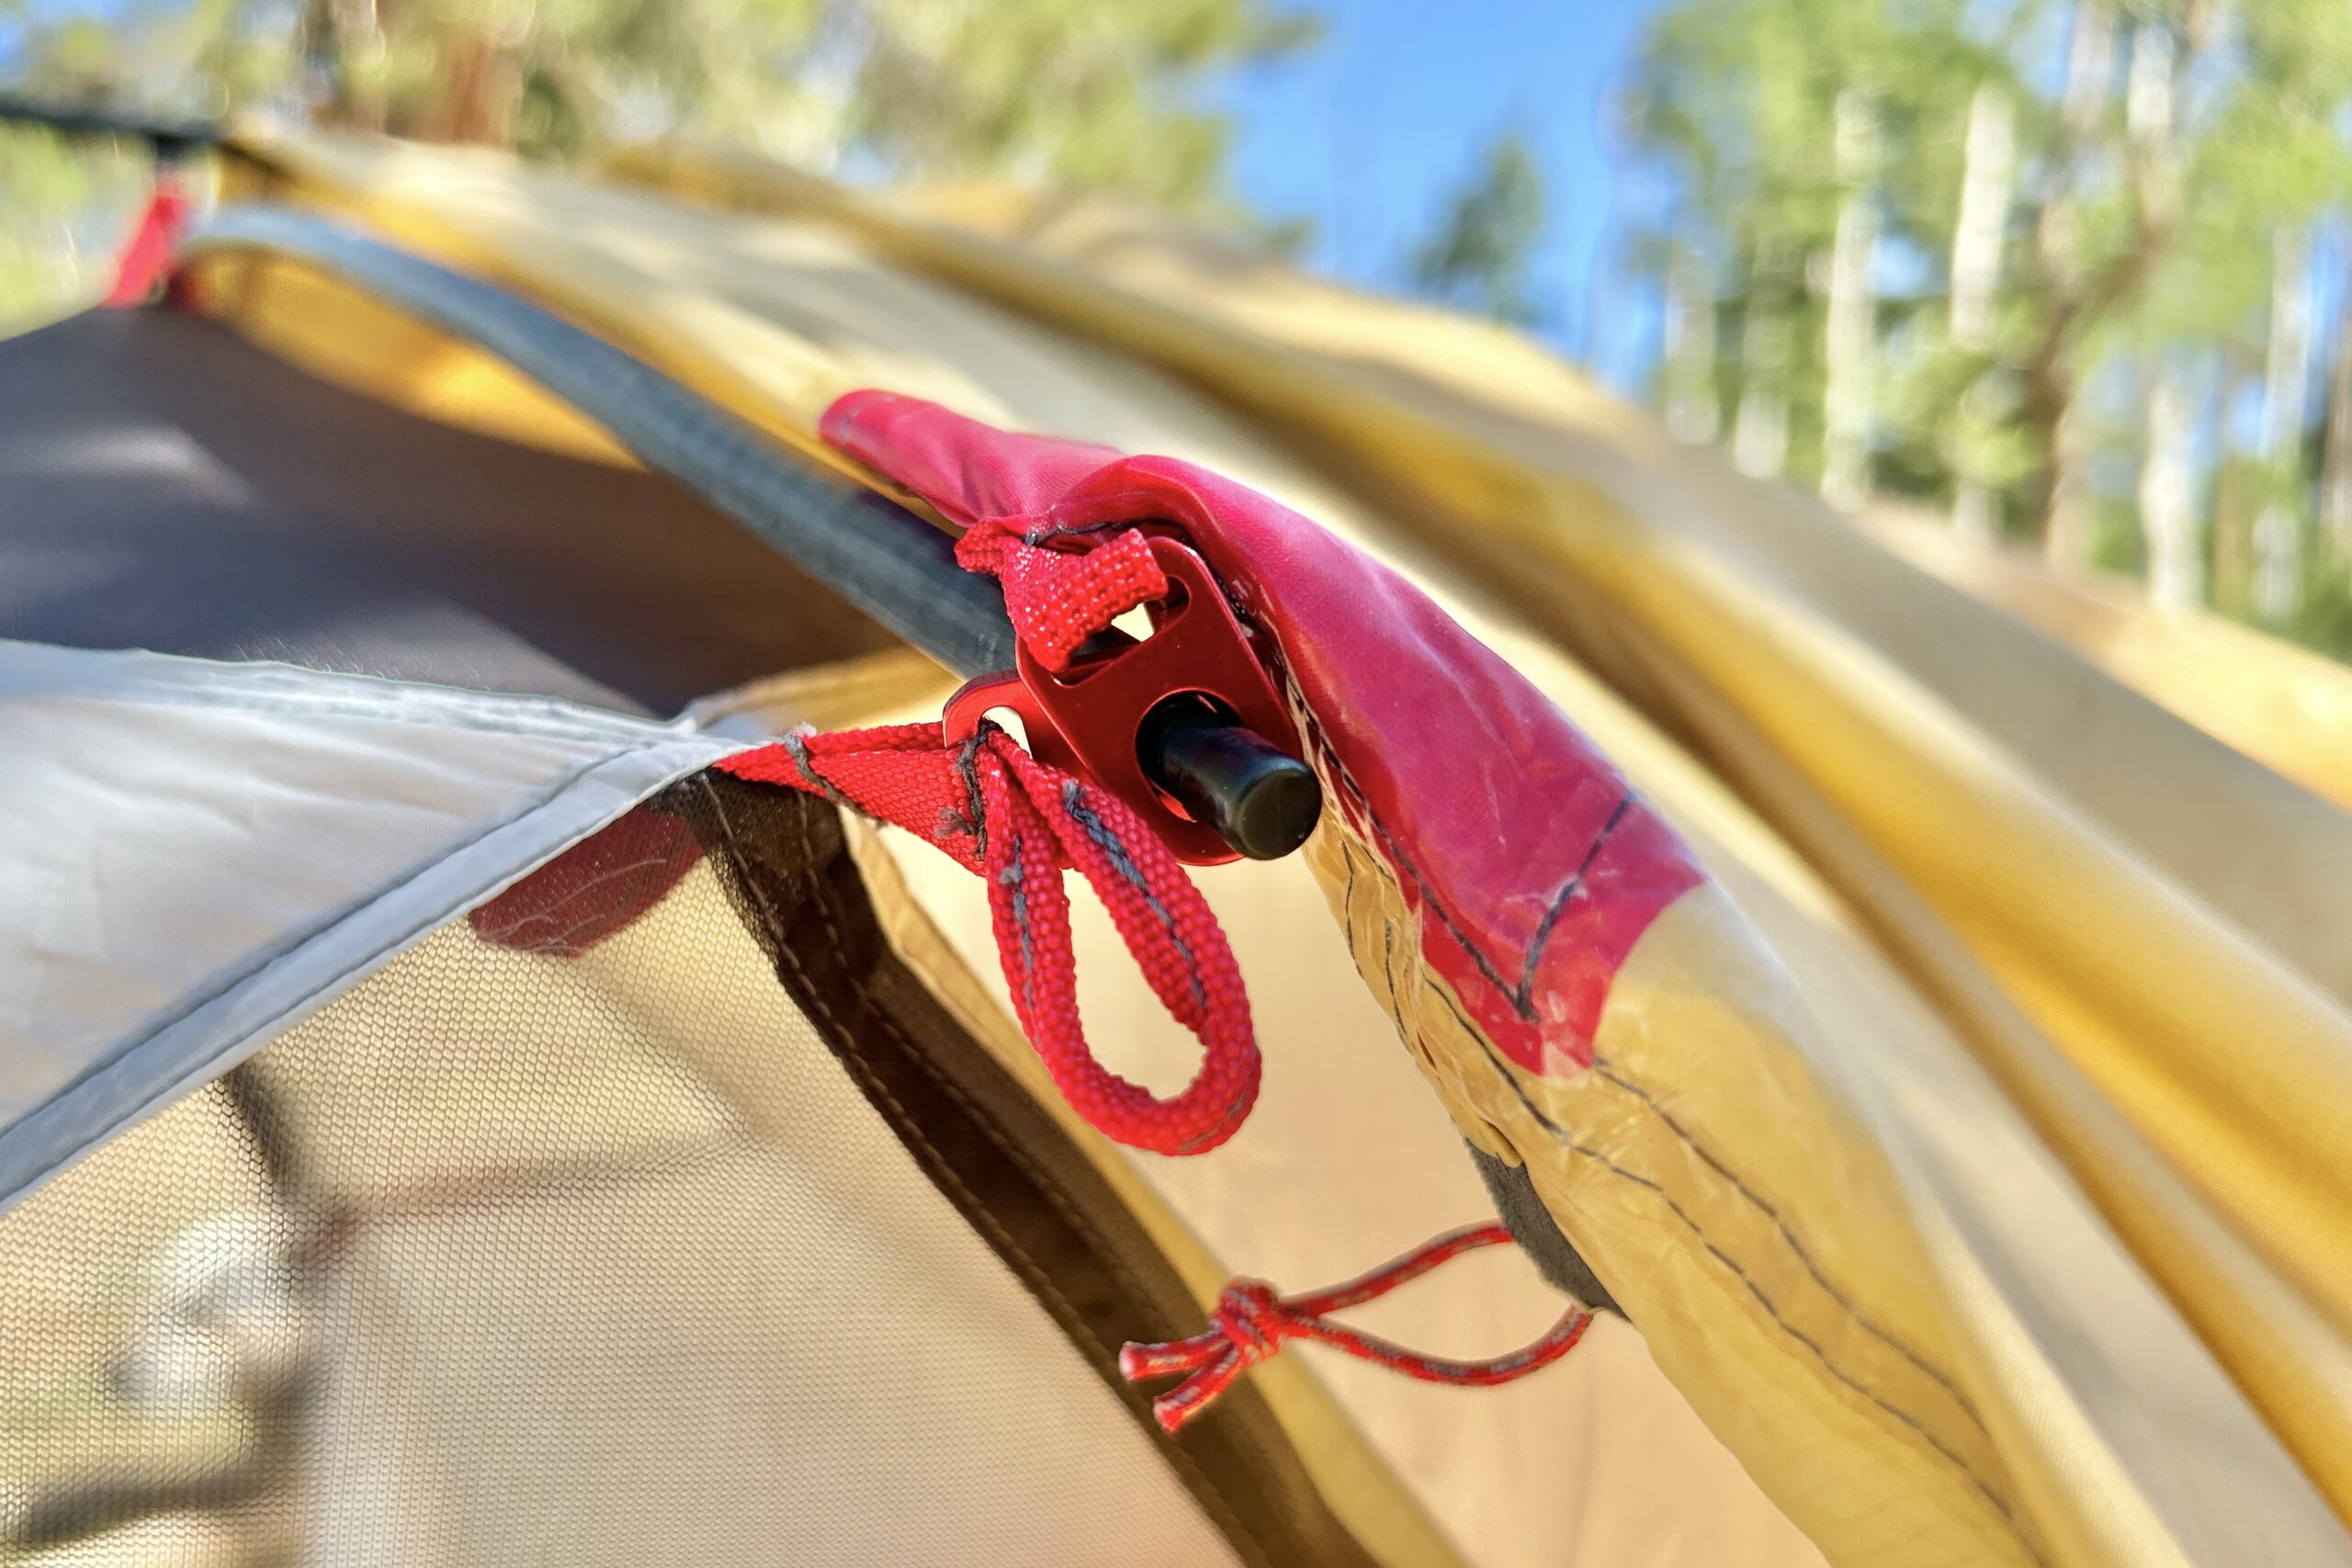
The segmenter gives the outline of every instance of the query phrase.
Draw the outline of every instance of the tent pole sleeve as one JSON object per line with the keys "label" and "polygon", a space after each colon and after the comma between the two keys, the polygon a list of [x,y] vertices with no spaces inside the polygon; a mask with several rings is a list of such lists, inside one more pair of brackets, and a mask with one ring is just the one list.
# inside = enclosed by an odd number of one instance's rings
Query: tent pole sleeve
{"label": "tent pole sleeve", "polygon": [[[600,423],[638,458],[728,514],[897,636],[966,679],[1014,667],[1016,640],[996,581],[957,566],[950,536],[902,506],[817,465],[630,355],[521,297],[332,222],[283,208],[252,203],[220,209],[184,243],[181,255],[252,249],[322,269],[503,360]],[[1137,741],[1148,776],[1248,859],[1279,859],[1303,843],[1320,815],[1320,790],[1312,770],[1251,730],[1223,721],[1193,718],[1149,726]]]}
{"label": "tent pole sleeve", "polygon": [[904,507],[820,468],[637,358],[516,295],[323,220],[280,209],[250,205],[223,209],[189,237],[182,255],[232,249],[257,250],[320,267],[511,364],[604,426],[633,455],[732,517],[884,626],[957,674],[967,677],[1012,667],[1015,639],[996,582],[956,565],[951,538]]}

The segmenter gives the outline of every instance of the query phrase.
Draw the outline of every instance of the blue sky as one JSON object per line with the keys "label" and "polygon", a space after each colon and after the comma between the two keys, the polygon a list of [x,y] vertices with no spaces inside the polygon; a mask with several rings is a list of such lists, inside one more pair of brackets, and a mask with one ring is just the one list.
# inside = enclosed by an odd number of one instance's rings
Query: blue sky
{"label": "blue sky", "polygon": [[[1656,333],[1655,302],[1619,295],[1595,320],[1593,283],[1614,200],[1621,196],[1603,125],[1612,87],[1627,68],[1648,19],[1667,0],[1272,0],[1321,15],[1328,28],[1321,44],[1302,55],[1223,79],[1210,96],[1238,124],[1233,175],[1242,196],[1266,215],[1312,218],[1317,236],[1303,259],[1311,268],[1373,289],[1400,289],[1404,260],[1499,130],[1515,129],[1532,143],[1544,168],[1550,221],[1535,266],[1535,296],[1549,312],[1542,334],[1622,384],[1640,375]],[[30,0],[34,14],[119,14],[129,0]]]}
{"label": "blue sky", "polygon": [[1499,130],[1515,128],[1527,137],[1544,164],[1550,221],[1536,268],[1537,293],[1554,313],[1544,335],[1614,370],[1638,354],[1639,323],[1591,319],[1594,271],[1616,191],[1604,119],[1613,85],[1624,74],[1657,0],[1306,0],[1328,23],[1327,38],[1309,54],[1237,74],[1216,96],[1238,121],[1233,176],[1242,195],[1262,212],[1314,219],[1317,237],[1303,258],[1312,268],[1369,288],[1396,289],[1405,257]]}

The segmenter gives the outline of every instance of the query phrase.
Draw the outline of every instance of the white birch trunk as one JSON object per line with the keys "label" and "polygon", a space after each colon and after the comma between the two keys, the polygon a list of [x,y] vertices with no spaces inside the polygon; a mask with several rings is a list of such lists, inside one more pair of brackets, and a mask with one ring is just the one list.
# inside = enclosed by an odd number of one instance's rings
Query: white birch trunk
{"label": "white birch trunk", "polygon": [[2093,135],[2105,105],[2113,56],[2113,0],[2077,0],[2071,34],[2062,112],[2066,130],[2077,139]]}
{"label": "white birch trunk", "polygon": [[2171,140],[2176,106],[2177,40],[2166,28],[2143,22],[2134,30],[2127,79],[2126,100],[2126,128],[2132,141],[2160,149]]}
{"label": "white birch trunk", "polygon": [[[1992,348],[1995,309],[2014,188],[2016,160],[2014,105],[2005,89],[1986,84],[1972,98],[1963,151],[1963,177],[1951,258],[1951,338],[1964,352],[1982,354]],[[1964,456],[1958,467],[1951,525],[1963,536],[1989,545],[1998,536],[1998,504],[1991,488],[1969,469]],[[1965,421],[1971,400],[1963,399],[1962,417]]]}
{"label": "white birch trunk", "polygon": [[[2192,437],[2188,391],[2177,366],[2160,360],[2150,389],[2146,414],[2146,445],[2138,490],[2142,530],[2146,549],[2149,594],[2159,609],[2183,609],[2202,604],[2206,592],[2201,531],[2196,511],[2191,457]],[[2153,159],[2169,159],[2175,121],[2178,40],[2168,28],[2143,22],[2134,30],[2127,81],[2126,122],[2128,136]]]}
{"label": "white birch trunk", "polygon": [[1735,418],[1733,446],[1734,462],[1744,473],[1761,478],[1778,477],[1785,468],[1789,437],[1789,417],[1784,387],[1794,337],[1788,319],[1763,300],[1777,280],[1774,259],[1769,251],[1761,251],[1751,263],[1746,318],[1741,339],[1741,393]]}
{"label": "white birch trunk", "polygon": [[2340,554],[2352,558],[2352,307],[2339,313],[2330,371],[2326,429],[2318,503],[2320,524]]}
{"label": "white birch trunk", "polygon": [[1849,87],[1837,100],[1834,156],[1837,177],[1844,191],[1830,256],[1828,309],[1825,334],[1824,469],[1820,490],[1835,505],[1857,506],[1868,494],[1876,300],[1872,273],[1879,227],[1870,178],[1875,160],[1875,115],[1865,95]]}
{"label": "white birch trunk", "polygon": [[1990,347],[2004,244],[2013,197],[2016,160],[2014,105],[2005,89],[1989,85],[1980,87],[1972,99],[1963,150],[1963,178],[1951,258],[1951,335],[1957,347],[1981,354]]}
{"label": "white birch trunk", "polygon": [[[2308,382],[2312,332],[2309,231],[2300,224],[2281,224],[2275,233],[2270,325],[2262,423],[2262,453],[2274,485],[2287,474],[2301,481],[2303,432],[2308,415]],[[2275,622],[2289,619],[2301,604],[2303,547],[2301,506],[2273,495],[2257,516],[2253,541],[2255,557],[2254,607],[2259,615]]]}
{"label": "white birch trunk", "polygon": [[[2097,134],[2108,103],[2113,60],[2113,0],[2076,0],[2062,103],[2062,119],[2069,150],[2043,210],[2037,235],[2044,269],[2063,291],[2077,287],[2079,267],[2073,164]],[[2049,559],[2063,568],[2075,569],[2086,563],[2090,538],[2090,488],[2086,468],[2088,444],[2077,396],[2053,433],[2044,549]]]}
{"label": "white birch trunk", "polygon": [[1695,256],[1688,249],[1679,249],[1668,274],[1665,326],[1666,417],[1671,434],[1692,444],[1712,443],[1720,433],[1721,414],[1715,387],[1716,302]]}
{"label": "white birch trunk", "polygon": [[2184,609],[2201,604],[2205,591],[2200,532],[2193,503],[2191,457],[2191,414],[2188,391],[2180,368],[2167,362],[2157,365],[2146,405],[2145,449],[2138,486],[2138,507],[2146,554],[2150,598],[2161,609]]}

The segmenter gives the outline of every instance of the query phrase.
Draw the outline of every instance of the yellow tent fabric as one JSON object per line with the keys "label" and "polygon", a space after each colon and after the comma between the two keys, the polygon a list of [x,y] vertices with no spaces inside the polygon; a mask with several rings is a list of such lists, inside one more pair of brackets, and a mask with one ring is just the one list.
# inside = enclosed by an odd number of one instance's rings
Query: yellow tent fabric
{"label": "yellow tent fabric", "polygon": [[[2352,1211],[2344,1148],[2352,1125],[2352,932],[2326,914],[2352,851],[2343,815],[1793,497],[1738,480],[1498,333],[1366,301],[1045,206],[955,199],[956,227],[745,162],[673,149],[639,154],[622,172],[704,200],[799,220],[718,216],[442,153],[308,142],[254,147],[267,186],[366,220],[539,295],[802,446],[830,397],[860,383],[921,393],[999,423],[1172,451],[1226,468],[1408,566],[1591,733],[1688,837],[1771,952],[1694,976],[1671,968],[1674,942],[1737,948],[1728,906],[1698,908],[1620,984],[1648,1091],[1709,1140],[1688,1201],[1727,1204],[1787,1280],[1893,1325],[1866,1371],[1749,1339],[1729,1300],[1699,1234],[1577,1203],[1566,1165],[1536,1175],[1564,1223],[1612,1277],[1706,1279],[1637,1312],[1653,1354],[1779,1506],[1838,1563],[2352,1562],[2352,1545],[2319,1499],[2352,1517]],[[268,276],[221,290],[221,307],[293,350],[306,336]],[[1141,364],[1178,370],[1227,412],[1205,418]],[[1900,1383],[1899,1423],[1860,1413],[1855,1399]],[[951,891],[930,892],[950,940],[969,940]],[[1466,1132],[1493,1132],[1493,1108],[1452,1096]],[[1082,348],[1008,320],[975,296],[1086,340]]]}
{"label": "yellow tent fabric", "polygon": [[2352,807],[2352,669],[2200,612],[2157,610],[2123,583],[2062,576],[2036,557],[1966,538],[1905,508],[1872,507],[1859,517],[1877,539],[1915,565],[2003,609],[2242,753],[2340,807]]}

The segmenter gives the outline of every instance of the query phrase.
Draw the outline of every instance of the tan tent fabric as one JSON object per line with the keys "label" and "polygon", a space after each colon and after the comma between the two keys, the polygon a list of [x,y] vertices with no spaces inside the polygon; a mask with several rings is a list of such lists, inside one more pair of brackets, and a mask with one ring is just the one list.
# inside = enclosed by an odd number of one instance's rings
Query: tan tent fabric
{"label": "tan tent fabric", "polygon": [[[1997,665],[1958,669],[1901,626],[1923,604],[1973,637],[1969,602],[1925,596],[1890,557],[1855,573],[1835,523],[1676,456],[1585,395],[1545,401],[1550,422],[1513,421],[1433,375],[1400,382],[1393,364],[1410,345],[1388,314],[1284,340],[1285,312],[1148,302],[1002,249],[786,181],[752,190],[766,204],[820,209],[880,252],[1184,370],[1262,423],[1258,434],[1114,352],[1060,340],[904,276],[806,226],[703,215],[423,154],[301,146],[270,154],[311,189],[530,288],[798,440],[830,393],[862,380],[935,396],[982,417],[1208,461],[1406,562],[1594,733],[1687,832],[1775,948],[1824,1032],[1797,1067],[1851,1149],[1778,1147],[1769,1111],[1748,1117],[1739,1155],[1775,1171],[1788,1214],[1843,1212],[1828,1186],[1809,1206],[1804,1171],[1890,1170],[1917,1255],[1856,1258],[1876,1291],[1924,1293],[1928,1320],[1954,1347],[2031,1554],[2064,1562],[2344,1562],[2347,1544],[2237,1391],[2341,1502],[2343,1311],[2338,1274],[2345,1028],[2333,1002],[2291,969],[2333,984],[2336,929],[2289,931],[2261,895],[2274,872],[2314,897],[2343,830],[2333,816],[2077,664],[2044,660],[2041,683],[2015,689]],[[1837,1489],[1802,1482],[1821,1437],[1800,1422],[1745,1426],[1743,1372],[1685,1324],[1652,1320],[1649,1344],[1769,1491],[1842,1562],[1965,1561],[1984,1543],[1953,1525],[1874,1511],[1905,1461]],[[2155,758],[2189,799],[2256,826],[2241,871],[2146,781]],[[2186,1310],[2200,1346],[2082,1201],[2071,1174]],[[2138,795],[2106,804],[2093,761],[2120,750],[2141,772]],[[1705,766],[1566,661],[1572,646]],[[1350,492],[1326,490],[1268,434],[1348,473]],[[1358,1406],[1375,1443],[1399,1452],[1416,1434]],[[2086,704],[2069,729],[2052,718],[2052,690]],[[1274,987],[1305,984],[1315,966],[1275,960]],[[1681,1090],[1703,1097],[1713,1080],[1695,1056]],[[1250,297],[1228,276],[1217,300]]]}
{"label": "tan tent fabric", "polygon": [[1910,562],[2010,613],[2236,750],[2341,807],[2352,807],[2352,669],[2203,612],[2157,610],[2123,582],[2058,575],[2039,557],[1968,539],[1904,508],[1872,507],[1860,515],[1872,536]]}
{"label": "tan tent fabric", "polygon": [[[827,210],[889,254],[1042,316],[1127,344],[1221,390],[1350,471],[1678,728],[1685,728],[1826,872],[1948,1009],[2258,1402],[2345,1509],[2342,1275],[2340,1121],[2352,1052],[2341,1013],[2278,959],[2339,990],[2347,923],[2332,916],[2343,818],[1999,620],[1855,546],[1815,502],[1739,479],[1713,455],[1682,451],[1644,423],[1536,377],[1510,385],[1462,347],[1469,333],[1414,330],[1430,319],[1225,265],[1200,266],[1131,232],[1094,233],[1050,207],[997,204],[989,226],[1133,282],[1125,288],[734,161],[648,154],[637,173],[770,210]],[[2202,1249],[2184,1236],[2181,1204],[2071,1102],[2048,1044],[2085,1074],[2240,1240]],[[1554,411],[1539,429],[1510,416],[1531,396]],[[2188,1229],[2211,1236],[2212,1221],[2192,1209]],[[2250,945],[2233,919],[2277,949]]]}
{"label": "tan tent fabric", "polygon": [[[45,1475],[20,1465],[40,1432],[0,1434],[0,1464],[18,1515],[80,1486],[198,1488],[190,1510],[78,1544],[82,1561],[483,1564],[1101,1562],[1177,1568],[1236,1560],[1129,1416],[1016,1278],[928,1180],[773,976],[705,863],[636,924],[577,958],[504,949],[455,921],[266,1047],[240,1075],[149,1120],[0,1218],[0,1259],[11,1280],[0,1328],[14,1407],[28,1378],[50,1382],[47,1413],[68,1435]],[[110,1383],[137,1390],[140,1404],[96,1427]]]}

